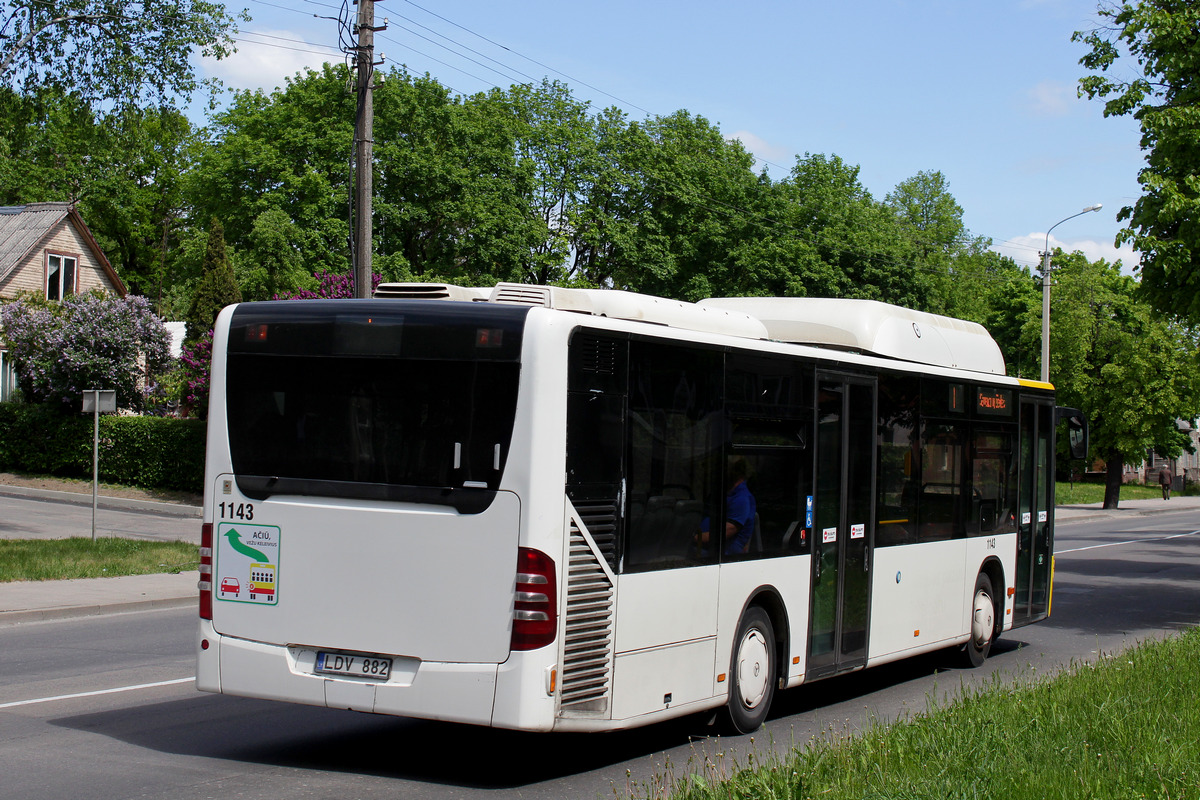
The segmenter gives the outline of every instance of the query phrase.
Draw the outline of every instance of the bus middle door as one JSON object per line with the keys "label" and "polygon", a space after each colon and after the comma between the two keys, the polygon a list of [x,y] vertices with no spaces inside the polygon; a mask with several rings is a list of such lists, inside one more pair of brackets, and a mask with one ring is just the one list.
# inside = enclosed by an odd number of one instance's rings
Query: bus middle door
{"label": "bus middle door", "polygon": [[859,668],[866,664],[869,616],[871,551],[874,530],[876,397],[876,384],[873,379],[818,373],[815,520],[813,534],[812,585],[807,678],[815,678]]}

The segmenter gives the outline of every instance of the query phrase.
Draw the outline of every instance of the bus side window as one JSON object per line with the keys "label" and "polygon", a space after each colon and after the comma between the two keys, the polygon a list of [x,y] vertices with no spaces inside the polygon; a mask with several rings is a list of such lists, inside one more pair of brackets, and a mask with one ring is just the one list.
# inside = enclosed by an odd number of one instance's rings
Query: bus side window
{"label": "bus side window", "polygon": [[878,464],[876,514],[876,546],[912,544],[917,542],[921,454],[916,428],[919,396],[919,380],[909,376],[891,376],[883,374],[879,381],[878,404]]}
{"label": "bus side window", "polygon": [[811,532],[806,528],[805,503],[812,491],[812,453],[809,447],[813,431],[813,365],[798,359],[733,350],[728,357],[725,381],[725,405],[729,417],[730,443],[727,461],[741,458],[747,468],[746,486],[756,502],[757,513],[753,532],[741,553],[726,553],[725,560],[753,559],[807,553]]}
{"label": "bus side window", "polygon": [[637,340],[630,342],[629,363],[627,498],[629,514],[622,567],[626,572],[673,568],[715,562],[717,548],[700,545],[697,537],[704,514],[720,507],[721,447],[724,436],[721,409],[722,352],[715,350]]}
{"label": "bus side window", "polygon": [[919,509],[919,538],[921,542],[947,540],[964,537],[967,505],[964,492],[965,434],[966,424],[960,423],[924,422],[922,426],[922,449]]}

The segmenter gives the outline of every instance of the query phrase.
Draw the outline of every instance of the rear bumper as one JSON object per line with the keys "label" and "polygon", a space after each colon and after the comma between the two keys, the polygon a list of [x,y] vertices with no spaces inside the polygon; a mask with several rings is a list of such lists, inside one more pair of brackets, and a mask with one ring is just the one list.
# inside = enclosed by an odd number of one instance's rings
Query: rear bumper
{"label": "rear bumper", "polygon": [[[391,676],[386,682],[314,674],[315,651],[311,648],[279,646],[222,636],[214,630],[210,621],[202,620],[197,643],[197,688],[203,691],[368,712],[491,726],[499,665],[422,662],[415,659],[395,659]],[[199,646],[205,640],[208,648]]]}

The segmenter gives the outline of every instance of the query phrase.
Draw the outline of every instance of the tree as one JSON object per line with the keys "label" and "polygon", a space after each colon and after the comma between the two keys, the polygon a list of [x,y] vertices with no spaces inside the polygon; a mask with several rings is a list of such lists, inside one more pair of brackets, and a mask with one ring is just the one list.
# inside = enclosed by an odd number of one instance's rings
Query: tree
{"label": "tree", "polygon": [[69,93],[90,106],[104,101],[121,108],[146,104],[169,105],[177,97],[187,98],[198,87],[192,58],[195,47],[207,56],[223,57],[232,51],[234,23],[222,4],[197,0],[16,0],[0,3],[0,84],[30,95],[47,86]]}
{"label": "tree", "polygon": [[188,203],[184,190],[187,176],[200,152],[202,132],[194,127],[187,117],[174,109],[129,109],[106,116],[101,122],[97,148],[85,162],[85,181],[79,205],[95,235],[131,291],[151,297],[159,314],[163,312],[163,296],[180,277],[172,268],[172,255],[187,230]]}
{"label": "tree", "polygon": [[[350,71],[343,65],[325,65],[320,72],[309,70],[288,80],[285,88],[268,94],[261,91],[237,92],[228,108],[213,116],[213,139],[189,174],[185,189],[198,221],[218,217],[223,221],[226,242],[237,252],[255,249],[255,228],[265,212],[280,210],[291,224],[286,234],[299,257],[299,272],[307,276],[320,270],[343,273],[350,267],[348,205],[351,182],[349,162],[353,139],[354,103],[345,90]],[[284,218],[273,215],[278,231]]]}
{"label": "tree", "polygon": [[[753,158],[739,142],[726,140],[717,127],[703,117],[682,110],[670,115],[651,118],[623,132],[611,116],[606,123],[619,149],[624,175],[605,170],[602,180],[617,191],[613,205],[624,224],[612,226],[614,247],[609,250],[611,265],[595,264],[595,273],[608,272],[614,286],[692,302],[706,297],[736,294],[746,277],[738,253],[738,247],[760,227],[753,206],[760,189],[758,178],[752,170]],[[593,240],[603,248],[602,239]]]}
{"label": "tree", "polygon": [[102,150],[97,119],[92,109],[78,99],[55,90],[46,89],[34,95],[23,95],[7,87],[0,87],[0,202],[6,205],[55,200],[77,201],[82,194],[87,183],[88,156]]}
{"label": "tree", "polygon": [[566,84],[544,80],[538,87],[527,85],[513,86],[506,94],[504,104],[515,133],[515,155],[517,170],[527,178],[522,204],[532,246],[523,260],[523,279],[531,283],[545,284],[567,280],[572,245],[575,239],[586,187],[597,169],[595,123],[589,112],[587,103],[573,99]]}
{"label": "tree", "polygon": [[[1142,289],[1156,308],[1200,322],[1200,186],[1195,177],[1200,168],[1200,139],[1195,135],[1200,108],[1200,5],[1176,0],[1141,0],[1098,9],[1105,26],[1073,33],[1072,41],[1081,41],[1091,49],[1079,62],[1094,73],[1080,80],[1081,92],[1092,99],[1105,97],[1104,116],[1131,116],[1139,122],[1146,165],[1137,176],[1144,193],[1133,205],[1122,208],[1117,217],[1130,223],[1118,234],[1117,243],[1130,242],[1141,254]],[[1126,67],[1130,59],[1136,63],[1138,75],[1127,79],[1112,76],[1108,70],[1119,62]]]}
{"label": "tree", "polygon": [[923,171],[899,184],[885,197],[884,204],[893,211],[912,243],[912,269],[925,273],[933,287],[928,305],[924,310],[981,322],[988,312],[985,300],[988,294],[986,283],[992,279],[989,270],[998,264],[988,249],[991,240],[971,236],[962,220],[963,210],[949,191],[948,183],[941,171]]}
{"label": "tree", "polygon": [[200,133],[181,112],[171,109],[128,109],[100,114],[74,97],[53,89],[43,89],[35,96],[23,96],[0,86],[0,206],[58,200],[75,202],[102,248],[132,292],[154,297],[157,311],[162,314],[161,299],[178,279],[191,277],[173,268],[173,253],[186,233],[184,181],[198,154]]}
{"label": "tree", "polygon": [[393,70],[377,85],[376,98],[376,258],[377,269],[391,280],[439,280],[469,285],[489,285],[499,281],[517,281],[539,239],[523,199],[530,193],[531,175],[518,168],[516,157],[517,132],[505,91],[497,90],[463,99],[450,97],[449,90],[428,76],[416,77]]}
{"label": "tree", "polygon": [[211,329],[220,311],[227,305],[241,302],[241,295],[226,249],[222,225],[214,216],[210,227],[208,241],[200,283],[195,292],[186,319],[187,327],[186,340],[193,343]]}
{"label": "tree", "polygon": [[792,296],[841,297],[878,300],[923,310],[929,306],[932,282],[929,272],[914,265],[915,248],[910,235],[892,209],[874,199],[859,180],[859,167],[848,163],[836,155],[808,154],[798,158],[789,177],[777,186],[780,204],[772,216],[782,224],[775,225],[775,235],[794,255],[779,267],[779,277],[770,283],[768,293]]}
{"label": "tree", "polygon": [[1184,441],[1176,425],[1177,419],[1192,420],[1200,413],[1200,362],[1195,331],[1161,318],[1140,296],[1134,279],[1120,274],[1119,265],[1102,261],[1090,262],[1080,253],[1065,255],[1059,251],[1054,255],[1056,286],[1052,295],[1051,371],[1060,404],[1082,409],[1088,414],[1093,452],[1107,463],[1105,508],[1117,508],[1124,464],[1141,461],[1150,447],[1168,458],[1179,455]]}
{"label": "tree", "polygon": [[0,325],[17,366],[18,380],[23,396],[34,401],[78,408],[83,390],[99,388],[116,390],[117,406],[141,411],[145,401],[138,378],[163,371],[170,357],[169,334],[144,297],[117,298],[94,290],[53,303],[31,297],[19,298],[0,307]]}
{"label": "tree", "polygon": [[243,300],[268,300],[285,290],[312,288],[313,280],[303,269],[299,243],[303,240],[300,232],[283,209],[273,208],[262,213],[256,219],[250,235],[250,248],[242,253],[235,268]]}

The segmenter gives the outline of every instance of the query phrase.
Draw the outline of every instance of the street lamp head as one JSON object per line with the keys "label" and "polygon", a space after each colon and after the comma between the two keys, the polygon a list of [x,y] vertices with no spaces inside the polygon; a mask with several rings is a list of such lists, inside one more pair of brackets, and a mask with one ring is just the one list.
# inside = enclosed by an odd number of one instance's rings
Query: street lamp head
{"label": "street lamp head", "polygon": [[1097,211],[1101,210],[1103,206],[1099,203],[1098,203],[1085,208],[1084,208],[1082,213]]}

